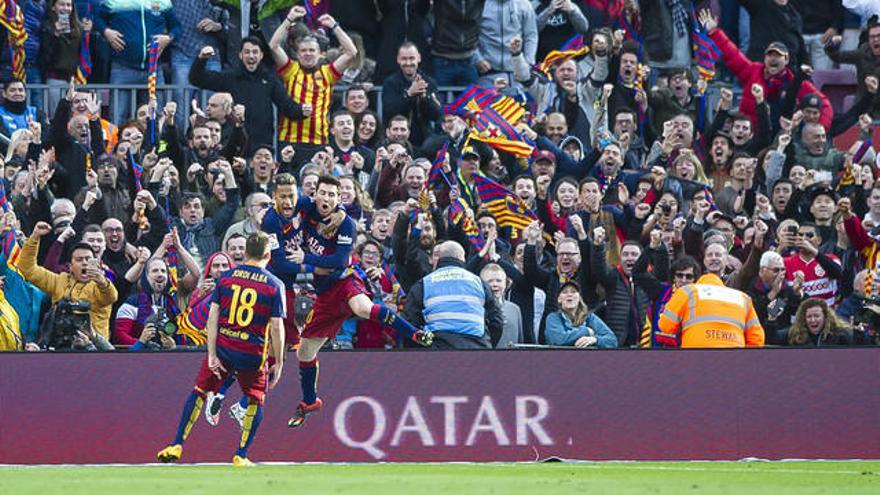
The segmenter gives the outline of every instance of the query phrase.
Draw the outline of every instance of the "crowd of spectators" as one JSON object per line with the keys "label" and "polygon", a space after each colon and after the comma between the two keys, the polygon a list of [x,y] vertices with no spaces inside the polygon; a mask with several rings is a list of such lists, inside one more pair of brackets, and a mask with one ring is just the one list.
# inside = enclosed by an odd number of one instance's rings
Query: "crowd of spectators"
{"label": "crowd of spectators", "polygon": [[[0,132],[8,141],[2,164],[0,348],[10,350],[59,348],[154,350],[203,345],[206,303],[219,275],[244,260],[245,238],[265,227],[265,212],[272,207],[299,229],[298,211],[324,175],[337,177],[340,208],[358,224],[350,260],[374,299],[395,308],[416,326],[432,327],[423,280],[435,270],[467,270],[473,275],[446,313],[462,320],[442,331],[467,334],[468,347],[568,346],[580,349],[679,346],[662,337],[658,322],[672,293],[709,275],[749,296],[769,346],[877,345],[880,341],[880,157],[873,147],[874,122],[880,115],[880,4],[856,0],[388,0],[239,2],[231,0],[17,0],[26,33],[23,80],[15,77],[16,46],[7,21],[0,29],[2,93]],[[470,117],[450,109],[445,87],[487,87],[527,110],[512,126],[534,152],[523,157],[476,135]],[[272,269],[288,288],[287,326],[302,326],[310,308],[312,267],[293,236],[273,246]],[[331,345],[340,348],[395,348],[415,345],[381,323],[352,318]],[[851,105],[836,108],[813,80],[814,71],[836,69],[857,75]],[[484,203],[482,177],[504,185],[531,220],[517,226]],[[719,51],[714,79],[699,71],[693,33],[703,33]],[[151,44],[161,52],[157,82],[178,85],[173,98],[156,98],[148,89]],[[85,56],[91,60],[88,83],[139,84],[143,91],[107,94],[76,83]],[[575,35],[582,35],[586,53],[561,58],[544,73],[537,65]],[[187,83],[207,93],[205,109],[182,98]]]}

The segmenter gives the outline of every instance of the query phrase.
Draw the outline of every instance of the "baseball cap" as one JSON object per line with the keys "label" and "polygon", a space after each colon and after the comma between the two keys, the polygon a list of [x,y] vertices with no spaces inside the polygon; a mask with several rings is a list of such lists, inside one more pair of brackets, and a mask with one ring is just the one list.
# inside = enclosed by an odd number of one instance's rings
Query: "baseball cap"
{"label": "baseball cap", "polygon": [[548,161],[553,164],[556,162],[555,155],[551,152],[547,150],[541,150],[537,152],[533,162],[543,161]]}
{"label": "baseball cap", "polygon": [[475,157],[479,159],[480,155],[476,151],[474,147],[472,146],[467,146],[462,149],[461,157],[463,158],[467,156],[471,156]]}
{"label": "baseball cap", "polygon": [[801,101],[801,108],[804,109],[809,108],[820,109],[821,111],[822,103],[821,98],[815,93],[810,93],[805,96]]}
{"label": "baseball cap", "polygon": [[778,41],[774,41],[769,44],[765,50],[765,54],[770,53],[768,52],[774,51],[783,55],[789,55],[789,51],[787,47],[784,43]]}

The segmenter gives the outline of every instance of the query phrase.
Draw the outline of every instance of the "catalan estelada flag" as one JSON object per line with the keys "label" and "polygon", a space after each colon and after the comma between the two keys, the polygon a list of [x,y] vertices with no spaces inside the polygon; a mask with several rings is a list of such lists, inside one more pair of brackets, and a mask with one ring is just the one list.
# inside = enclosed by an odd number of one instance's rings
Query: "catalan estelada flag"
{"label": "catalan estelada flag", "polygon": [[558,50],[552,50],[546,55],[543,61],[535,66],[534,69],[542,73],[551,80],[552,78],[552,67],[556,64],[589,53],[589,46],[585,45],[582,35],[576,35],[570,39]]}
{"label": "catalan estelada flag", "polygon": [[525,228],[538,218],[520,198],[499,183],[480,174],[475,174],[473,178],[482,204],[486,206],[490,213],[494,216],[499,227],[510,227],[521,230]]}

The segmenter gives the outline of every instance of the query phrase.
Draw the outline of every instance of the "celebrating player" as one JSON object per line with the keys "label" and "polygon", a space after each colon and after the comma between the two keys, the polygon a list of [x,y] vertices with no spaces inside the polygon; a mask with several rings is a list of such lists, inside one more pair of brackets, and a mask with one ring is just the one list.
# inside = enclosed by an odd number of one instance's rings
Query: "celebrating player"
{"label": "celebrating player", "polygon": [[[381,323],[394,329],[401,335],[408,335],[419,344],[429,346],[433,338],[432,334],[416,328],[387,306],[373,303],[364,284],[362,272],[350,263],[350,256],[356,233],[356,222],[347,216],[335,232],[323,235],[318,229],[337,208],[339,201],[339,182],[336,178],[325,176],[319,178],[315,195],[315,212],[300,212],[303,244],[309,252],[305,252],[297,246],[289,259],[295,263],[314,265],[314,281],[317,297],[307,318],[297,353],[303,397],[294,415],[287,424],[291,427],[300,427],[304,422],[307,415],[320,409],[323,403],[316,393],[318,366],[317,354],[328,338],[335,337],[343,322],[353,315]],[[347,301],[344,306],[339,301]]]}
{"label": "celebrating player", "polygon": [[[259,232],[246,239],[246,262],[221,276],[213,293],[207,326],[208,355],[202,363],[192,392],[185,403],[175,439],[172,444],[160,451],[157,456],[159,461],[167,463],[179,460],[182,454],[182,445],[198,417],[207,391],[215,391],[231,372],[235,373],[242,391],[249,399],[242,427],[241,441],[233,459],[233,466],[250,466],[254,464],[247,458],[247,451],[253,440],[262,418],[262,406],[267,389],[267,375],[271,375],[270,389],[276,385],[281,377],[284,355],[284,329],[282,320],[285,314],[283,283],[265,269],[270,259],[269,237],[265,233]],[[266,364],[270,343],[275,362],[267,373]]]}

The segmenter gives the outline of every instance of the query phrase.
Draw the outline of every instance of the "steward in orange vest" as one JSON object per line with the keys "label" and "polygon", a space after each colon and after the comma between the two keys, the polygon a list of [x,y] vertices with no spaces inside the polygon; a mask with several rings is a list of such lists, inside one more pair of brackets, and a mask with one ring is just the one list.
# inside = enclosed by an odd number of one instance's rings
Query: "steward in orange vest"
{"label": "steward in orange vest", "polygon": [[725,286],[720,278],[713,274],[705,274],[696,283],[681,287],[672,295],[659,319],[660,332],[656,333],[656,340],[667,345],[679,346],[683,348],[718,348],[763,347],[765,338],[764,331],[759,321],[750,297],[742,292]]}

